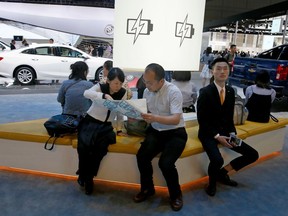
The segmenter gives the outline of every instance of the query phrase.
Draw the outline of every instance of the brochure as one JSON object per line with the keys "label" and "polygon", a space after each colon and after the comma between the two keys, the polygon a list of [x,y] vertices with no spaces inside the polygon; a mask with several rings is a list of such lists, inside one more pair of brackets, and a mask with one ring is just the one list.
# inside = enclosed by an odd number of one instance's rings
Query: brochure
{"label": "brochure", "polygon": [[128,117],[136,119],[142,119],[141,114],[142,113],[147,113],[147,110],[146,99],[141,99],[121,100],[113,100],[101,99],[97,99],[95,102],[104,106],[108,109],[112,111],[119,112]]}

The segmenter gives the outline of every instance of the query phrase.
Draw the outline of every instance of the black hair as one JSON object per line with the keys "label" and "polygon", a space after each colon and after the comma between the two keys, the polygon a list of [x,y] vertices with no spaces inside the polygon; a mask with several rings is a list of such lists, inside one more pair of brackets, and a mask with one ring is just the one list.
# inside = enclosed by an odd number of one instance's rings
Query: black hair
{"label": "black hair", "polygon": [[110,81],[115,80],[113,79],[118,78],[120,82],[121,80],[122,84],[125,80],[125,76],[124,73],[121,69],[117,67],[114,67],[110,69],[107,76],[107,79]]}
{"label": "black hair", "polygon": [[[81,79],[82,80],[87,80],[86,76],[87,76],[88,72],[88,68],[89,69],[87,64],[83,61],[78,61],[73,64],[71,64],[70,68],[72,71],[70,75],[69,74],[69,79],[73,79],[77,80]],[[86,71],[86,74],[85,73]]]}
{"label": "black hair", "polygon": [[270,84],[270,77],[269,72],[265,70],[261,70],[256,76],[255,80],[256,86],[262,88],[271,89]]}
{"label": "black hair", "polygon": [[172,79],[175,79],[177,81],[190,81],[191,77],[191,72],[189,71],[174,71],[172,75]]}
{"label": "black hair", "polygon": [[230,47],[231,50],[233,48],[237,46],[235,44],[231,44]]}
{"label": "black hair", "polygon": [[160,65],[156,63],[152,63],[148,65],[145,69],[145,73],[149,71],[151,71],[155,72],[155,78],[157,81],[161,81],[160,80],[165,78],[165,72],[164,68]]}
{"label": "black hair", "polygon": [[210,69],[213,69],[214,65],[219,62],[223,62],[227,63],[228,67],[229,65],[229,64],[226,58],[221,57],[219,58],[214,59],[210,65],[209,66]]}
{"label": "black hair", "polygon": [[109,60],[108,60],[104,62],[103,67],[107,69],[109,72],[113,66],[113,61]]}
{"label": "black hair", "polygon": [[205,56],[209,56],[210,53],[212,53],[212,48],[211,47],[207,47],[206,50],[205,54],[207,55]]}

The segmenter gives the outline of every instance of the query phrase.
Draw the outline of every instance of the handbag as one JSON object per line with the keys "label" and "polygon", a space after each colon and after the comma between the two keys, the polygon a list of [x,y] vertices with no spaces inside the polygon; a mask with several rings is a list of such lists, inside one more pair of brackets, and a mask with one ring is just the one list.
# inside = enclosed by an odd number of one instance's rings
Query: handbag
{"label": "handbag", "polygon": [[273,119],[273,121],[278,123],[279,121],[277,118],[270,113],[270,117],[272,121]]}
{"label": "handbag", "polygon": [[[56,141],[57,138],[66,134],[71,134],[76,132],[77,128],[82,117],[83,116],[76,116],[65,114],[59,114],[53,116],[44,123],[44,126],[50,136],[46,142],[45,143],[44,148],[47,150],[52,150]],[[82,80],[79,80],[71,84],[64,89],[64,94],[66,94],[67,90],[74,85],[80,82]],[[47,147],[48,143],[53,137],[53,139],[52,144],[50,148]],[[62,107],[64,107],[64,103],[63,102]]]}
{"label": "handbag", "polygon": [[234,106],[234,115],[233,117],[234,125],[240,125],[244,124],[247,119],[249,113],[247,108],[244,105],[242,101],[238,100],[236,100]]}
{"label": "handbag", "polygon": [[149,124],[144,120],[140,120],[132,118],[128,118],[127,121],[124,122],[124,125],[128,135],[141,136],[145,136],[146,132],[147,127],[148,129]]}
{"label": "handbag", "polygon": [[[44,124],[44,126],[50,136],[43,147],[47,150],[52,150],[57,139],[59,137],[63,136],[67,134],[72,134],[77,132],[77,128],[82,117],[80,116],[75,116],[64,114],[58,114],[60,115],[55,115],[48,119]],[[48,149],[48,144],[50,139],[52,139],[53,137],[52,145]]]}

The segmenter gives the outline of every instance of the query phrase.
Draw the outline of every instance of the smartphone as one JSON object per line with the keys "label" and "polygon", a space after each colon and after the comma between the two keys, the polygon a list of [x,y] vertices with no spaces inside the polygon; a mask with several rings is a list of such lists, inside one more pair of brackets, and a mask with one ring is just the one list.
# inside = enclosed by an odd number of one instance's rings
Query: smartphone
{"label": "smartphone", "polygon": [[239,138],[234,135],[231,135],[229,141],[229,143],[233,143],[238,146],[241,146],[242,142],[242,139]]}

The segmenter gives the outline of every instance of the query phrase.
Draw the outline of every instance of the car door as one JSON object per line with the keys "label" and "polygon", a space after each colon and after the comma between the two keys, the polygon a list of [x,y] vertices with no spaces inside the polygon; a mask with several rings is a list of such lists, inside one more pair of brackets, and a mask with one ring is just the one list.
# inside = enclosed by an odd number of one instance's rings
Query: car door
{"label": "car door", "polygon": [[37,78],[40,80],[41,79],[50,79],[63,78],[67,78],[67,75],[69,75],[69,71],[68,70],[67,74],[63,74],[63,71],[61,59],[56,55],[57,53],[55,47],[45,46],[41,47],[39,47],[35,48],[35,53],[31,58],[33,66],[37,74]]}
{"label": "car door", "polygon": [[64,78],[68,78],[68,77],[71,72],[70,66],[77,61],[84,61],[83,54],[77,50],[76,50],[71,47],[58,46],[54,48],[57,50],[57,54],[60,62],[61,62],[61,72],[63,76],[67,76]]}

